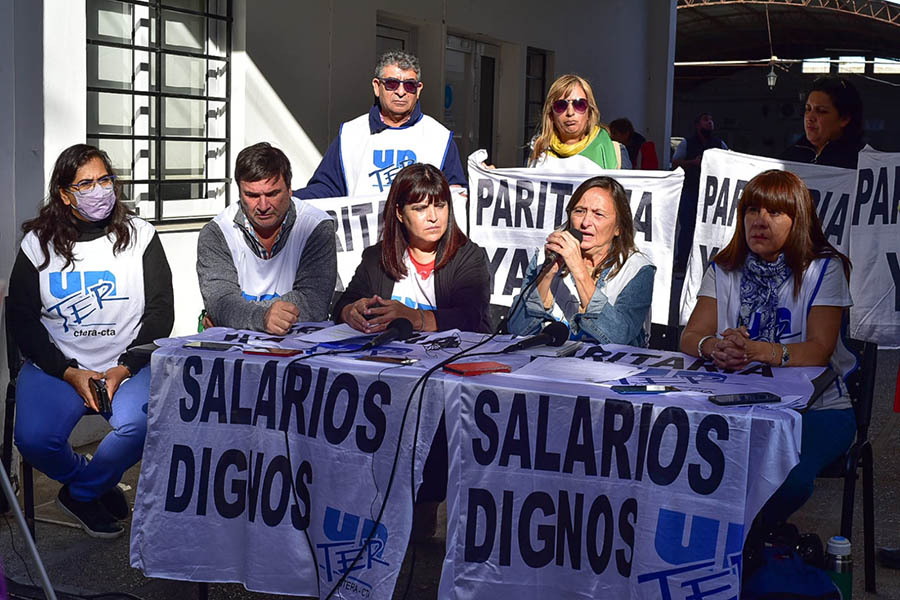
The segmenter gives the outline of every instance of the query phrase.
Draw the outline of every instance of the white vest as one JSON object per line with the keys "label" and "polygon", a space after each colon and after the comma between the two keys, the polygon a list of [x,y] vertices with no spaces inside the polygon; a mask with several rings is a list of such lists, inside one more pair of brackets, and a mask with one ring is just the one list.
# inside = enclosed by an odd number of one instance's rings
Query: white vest
{"label": "white vest", "polygon": [[369,112],[357,118],[342,124],[340,134],[340,144],[341,158],[348,195],[353,196],[387,193],[395,176],[403,167],[416,162],[430,164],[438,168],[442,168],[453,134],[434,119],[425,115],[414,125],[404,128],[388,128],[376,134],[371,134],[369,123]]}
{"label": "white vest", "polygon": [[[807,341],[808,324],[807,319],[826,267],[830,259],[819,258],[813,260],[803,275],[800,293],[795,299],[793,281],[792,277],[778,289],[778,303],[777,314],[781,330],[780,342],[785,344],[798,343]],[[740,289],[742,269],[727,271],[715,265],[716,283],[717,317],[718,332],[737,325],[740,309]],[[840,375],[838,385],[829,387],[815,404],[814,408],[849,408],[851,404],[842,380],[856,367],[857,359],[845,345],[840,334],[835,349],[829,361],[833,370]]]}
{"label": "white vest", "polygon": [[306,202],[292,198],[296,214],[296,219],[285,245],[274,257],[267,259],[259,258],[248,245],[240,228],[234,221],[235,216],[240,208],[239,202],[233,204],[217,215],[214,220],[224,235],[238,275],[238,283],[245,299],[252,301],[269,300],[280,296],[292,290],[300,258],[309,236],[319,223],[330,218],[328,214]]}
{"label": "white vest", "polygon": [[[75,243],[73,250],[75,263],[63,271],[65,260],[53,252],[52,243],[49,265],[38,273],[42,306],[41,321],[53,342],[66,356],[76,359],[81,367],[102,372],[116,365],[118,358],[137,335],[144,311],[143,256],[156,231],[150,224],[138,218],[131,218],[134,228],[130,245],[118,254],[113,253],[114,237],[104,236],[91,241]],[[26,256],[36,268],[44,261],[44,255],[35,232],[28,232],[22,241],[21,248]]]}

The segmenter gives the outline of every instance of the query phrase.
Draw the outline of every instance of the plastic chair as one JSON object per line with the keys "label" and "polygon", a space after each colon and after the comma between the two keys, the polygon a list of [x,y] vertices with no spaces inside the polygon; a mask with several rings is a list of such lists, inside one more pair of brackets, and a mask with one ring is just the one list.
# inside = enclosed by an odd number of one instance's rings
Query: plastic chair
{"label": "plastic chair", "polygon": [[[9,381],[6,394],[2,461],[7,473],[11,473],[12,451],[15,416],[16,394],[16,380],[23,361],[10,330],[10,318],[4,308],[4,316],[6,328],[6,345],[9,376]],[[33,482],[33,471],[31,465],[23,460],[22,465],[22,485],[25,517],[31,537],[35,540],[35,512]]]}
{"label": "plastic chair", "polygon": [[852,535],[855,494],[858,471],[862,469],[863,505],[863,518],[865,586],[866,591],[872,593],[876,592],[875,571],[874,523],[874,478],[873,449],[868,437],[874,395],[877,354],[877,344],[855,340],[847,340],[847,345],[859,356],[859,366],[846,379],[857,423],[857,435],[855,441],[843,456],[827,467],[819,476],[825,478],[844,478],[840,534],[850,540]]}

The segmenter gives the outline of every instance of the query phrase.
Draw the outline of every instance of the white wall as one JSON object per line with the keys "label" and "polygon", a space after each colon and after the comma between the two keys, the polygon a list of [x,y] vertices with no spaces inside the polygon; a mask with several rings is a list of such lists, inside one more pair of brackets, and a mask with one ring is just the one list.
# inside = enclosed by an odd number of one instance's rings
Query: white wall
{"label": "white wall", "polygon": [[[422,109],[434,116],[442,115],[444,46],[447,33],[488,41],[501,46],[497,165],[513,166],[520,160],[524,118],[524,53],[528,45],[553,52],[555,68],[549,78],[575,71],[591,80],[604,121],[625,115],[661,149],[667,148],[674,50],[675,0],[603,0],[557,10],[542,0],[495,1],[469,0],[384,0],[375,4],[366,0],[332,0],[316,3],[286,3],[275,0],[255,0],[249,7],[246,24],[246,55],[260,77],[269,83],[295,121],[280,129],[264,124],[271,117],[248,104],[246,141],[254,140],[254,129],[273,135],[274,142],[291,149],[295,175],[294,187],[300,187],[318,163],[318,157],[337,134],[340,123],[367,111],[373,97],[370,84],[375,56],[375,34],[378,12],[418,28],[417,50],[423,69]],[[279,112],[278,123],[285,124],[284,113]]]}

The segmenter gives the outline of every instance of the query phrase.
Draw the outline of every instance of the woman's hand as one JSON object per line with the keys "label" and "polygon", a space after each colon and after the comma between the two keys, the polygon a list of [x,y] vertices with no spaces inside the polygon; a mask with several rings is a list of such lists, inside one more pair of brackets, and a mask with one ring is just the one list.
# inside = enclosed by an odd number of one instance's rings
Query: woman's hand
{"label": "woman's hand", "polygon": [[369,319],[371,316],[371,308],[380,304],[377,295],[369,298],[361,298],[343,308],[341,314],[342,320],[354,329],[364,333],[371,333]]}
{"label": "woman's hand", "polygon": [[569,271],[575,274],[582,270],[586,270],[581,251],[580,242],[567,231],[553,231],[548,237],[545,246],[545,250],[555,252],[559,257],[557,263],[563,262],[567,266]]}
{"label": "woman's hand", "polygon": [[84,401],[85,406],[87,406],[98,412],[100,407],[94,400],[90,388],[89,379],[104,379],[104,374],[91,370],[80,369],[73,367],[68,367],[63,374],[63,379],[72,386]]}
{"label": "woman's hand", "polygon": [[129,369],[123,365],[118,365],[107,370],[104,375],[107,391],[111,404],[112,402],[116,391],[123,381],[132,375]]}
{"label": "woman's hand", "polygon": [[410,321],[414,329],[416,329],[421,320],[421,313],[415,309],[409,307],[403,303],[395,300],[385,300],[376,295],[373,299],[377,301],[375,305],[369,309],[371,316],[368,321],[368,326],[367,333],[379,333],[385,330],[390,322],[397,318],[404,318]]}
{"label": "woman's hand", "polygon": [[710,354],[715,365],[720,368],[736,370],[742,368],[751,362],[748,352],[747,342],[749,341],[745,328],[742,327],[738,329],[728,329],[723,332],[721,338],[716,339]]}

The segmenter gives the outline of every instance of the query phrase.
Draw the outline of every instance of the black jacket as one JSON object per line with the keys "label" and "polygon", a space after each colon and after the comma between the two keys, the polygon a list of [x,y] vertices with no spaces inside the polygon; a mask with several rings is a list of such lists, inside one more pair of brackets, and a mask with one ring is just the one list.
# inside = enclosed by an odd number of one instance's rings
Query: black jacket
{"label": "black jacket", "polygon": [[835,140],[828,142],[817,157],[815,147],[804,135],[795,145],[788,148],[780,157],[783,160],[828,166],[856,169],[858,161],[858,152],[865,145],[861,142],[853,142],[842,139]]}
{"label": "black jacket", "polygon": [[[437,308],[434,312],[438,331],[452,329],[488,333],[491,329],[489,312],[490,296],[490,275],[486,253],[481,247],[470,240],[461,247],[446,265],[435,273],[435,292]],[[336,323],[342,322],[341,313],[343,308],[359,299],[377,295],[383,298],[391,298],[395,282],[382,268],[380,262],[382,241],[363,250],[361,262],[348,286],[334,307],[333,318]]]}

